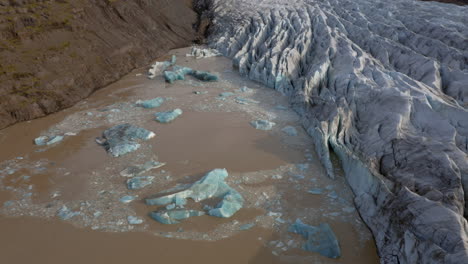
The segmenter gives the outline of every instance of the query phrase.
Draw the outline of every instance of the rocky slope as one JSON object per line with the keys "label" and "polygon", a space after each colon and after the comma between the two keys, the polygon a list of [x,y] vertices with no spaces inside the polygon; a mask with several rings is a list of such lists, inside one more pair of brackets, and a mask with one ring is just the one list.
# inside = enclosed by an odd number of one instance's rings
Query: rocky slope
{"label": "rocky slope", "polygon": [[293,1],[271,0],[217,0],[200,2],[211,7],[212,19],[210,45],[232,58],[241,73],[280,91],[289,97],[291,103],[303,118],[303,124],[315,141],[316,149],[330,177],[334,177],[330,156],[333,152],[339,157],[346,172],[347,180],[355,194],[355,203],[362,217],[374,234],[382,263],[468,263],[468,226],[465,218],[468,181],[468,13],[468,8],[444,3],[403,0],[388,1],[352,0],[297,0]]}
{"label": "rocky slope", "polygon": [[39,117],[72,105],[97,89],[117,80],[132,69],[146,64],[169,49],[189,45],[196,36],[192,29],[192,24],[196,22],[196,15],[191,8],[191,1],[183,0],[140,0],[136,1],[108,0],[103,1],[91,0],[72,1],[68,0],[0,0],[0,129],[16,122]]}

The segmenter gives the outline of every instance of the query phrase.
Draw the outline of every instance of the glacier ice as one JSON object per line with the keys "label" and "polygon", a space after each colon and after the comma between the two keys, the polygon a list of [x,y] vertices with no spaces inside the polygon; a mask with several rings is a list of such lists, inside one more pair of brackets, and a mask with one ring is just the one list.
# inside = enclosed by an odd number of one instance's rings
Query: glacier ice
{"label": "glacier ice", "polygon": [[162,163],[157,161],[151,160],[142,164],[130,166],[126,168],[120,172],[120,175],[124,177],[131,177],[138,176],[148,171],[162,167],[166,165],[166,163]]}
{"label": "glacier ice", "polygon": [[255,128],[261,130],[271,130],[276,124],[273,122],[266,120],[255,120],[250,122],[250,124]]}
{"label": "glacier ice", "polygon": [[308,251],[315,252],[327,257],[332,258],[338,258],[341,256],[341,252],[339,244],[337,239],[334,233],[328,224],[321,224],[318,226],[312,226],[304,224],[300,219],[297,219],[296,222],[291,225],[288,230],[293,233],[300,234],[306,241],[303,247],[303,249]]}
{"label": "glacier ice", "polygon": [[203,211],[192,210],[182,209],[175,209],[177,210],[161,211],[155,211],[150,213],[150,216],[155,220],[163,224],[176,224],[180,223],[180,220],[183,220],[192,217],[197,216],[201,216],[205,214]]}
{"label": "glacier ice", "polygon": [[134,151],[138,149],[141,145],[136,140],[148,140],[154,137],[155,135],[154,133],[143,128],[137,127],[127,123],[128,124],[117,125],[104,131],[103,134],[103,139],[99,139],[97,143],[101,143],[105,147],[107,151],[115,157],[118,157]]}
{"label": "glacier ice", "polygon": [[[200,202],[210,198],[219,198],[222,200],[213,208],[207,208],[208,213],[209,215],[223,218],[228,218],[234,215],[239,210],[243,207],[244,200],[241,194],[227,184],[224,179],[228,177],[227,169],[214,169],[206,174],[203,178],[196,182],[186,189],[178,192],[167,195],[160,195],[154,198],[146,198],[146,205],[157,205],[162,206],[174,203],[178,206],[184,205],[188,202],[185,201],[190,198],[196,202]],[[165,214],[169,214],[169,219],[171,210],[163,213]],[[155,212],[155,216],[160,217],[160,215]]]}
{"label": "glacier ice", "polygon": [[43,136],[39,137],[34,140],[35,144],[39,146],[51,145],[59,142],[63,140],[64,138],[64,137],[59,135],[56,135],[52,136]]}
{"label": "glacier ice", "polygon": [[130,190],[136,190],[141,189],[147,186],[152,184],[155,177],[153,176],[138,176],[127,180],[127,188]]}
{"label": "glacier ice", "polygon": [[156,118],[157,121],[161,123],[169,123],[171,122],[181,115],[182,115],[183,111],[180,109],[175,109],[175,110],[163,112],[159,112],[155,114]]}
{"label": "glacier ice", "polygon": [[382,263],[468,263],[468,224],[463,214],[467,214],[468,186],[468,41],[468,7],[442,3],[404,0],[385,1],[381,0],[299,0],[295,1],[275,0],[213,0],[211,11],[212,22],[208,44],[233,60],[234,67],[238,68],[241,74],[277,90],[288,97],[291,107],[300,114],[304,128],[312,136],[317,153],[330,178],[336,177],[329,153],[334,152],[340,160],[347,180],[355,195],[355,204],[361,216],[373,233]]}
{"label": "glacier ice", "polygon": [[138,106],[149,109],[160,107],[165,101],[165,99],[161,97],[159,97],[152,99],[143,101],[141,100],[137,101],[136,104]]}

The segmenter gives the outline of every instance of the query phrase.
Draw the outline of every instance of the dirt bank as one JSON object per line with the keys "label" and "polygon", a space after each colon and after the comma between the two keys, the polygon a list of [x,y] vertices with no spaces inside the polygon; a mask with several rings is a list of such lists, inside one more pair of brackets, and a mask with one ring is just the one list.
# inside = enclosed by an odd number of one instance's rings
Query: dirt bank
{"label": "dirt bank", "polygon": [[12,0],[0,2],[0,129],[17,122],[37,118],[70,106],[89,95],[95,90],[119,79],[130,70],[141,66],[170,49],[189,45],[195,37],[192,26],[196,21],[196,15],[191,8],[191,1],[183,0],[143,0],[133,1],[111,0],[102,1],[90,0],[71,1],[65,0]]}

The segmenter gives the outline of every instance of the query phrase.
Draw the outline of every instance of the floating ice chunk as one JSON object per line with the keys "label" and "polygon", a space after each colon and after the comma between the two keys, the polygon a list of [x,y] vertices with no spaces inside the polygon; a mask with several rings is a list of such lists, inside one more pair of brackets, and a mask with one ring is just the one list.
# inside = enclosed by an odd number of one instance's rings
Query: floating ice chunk
{"label": "floating ice chunk", "polygon": [[271,130],[276,124],[276,123],[265,120],[254,120],[256,121],[251,121],[250,124],[255,128],[261,130]]}
{"label": "floating ice chunk", "polygon": [[336,192],[335,191],[331,191],[327,196],[332,199],[334,199],[338,198],[338,196]]}
{"label": "floating ice chunk", "polygon": [[275,221],[281,224],[287,223],[286,222],[286,221],[279,217],[275,219]]}
{"label": "floating ice chunk", "polygon": [[161,97],[158,97],[153,99],[144,101],[140,100],[137,101],[136,104],[138,106],[149,109],[160,107],[165,101],[165,99]]}
{"label": "floating ice chunk", "polygon": [[279,110],[288,110],[288,107],[283,106],[281,105],[277,105],[275,108]]}
{"label": "floating ice chunk", "polygon": [[66,206],[64,205],[58,210],[57,215],[57,216],[63,220],[68,220],[76,216],[81,214],[81,212],[77,211],[72,211]]}
{"label": "floating ice chunk", "polygon": [[147,186],[152,184],[155,177],[151,176],[142,176],[138,177],[135,177],[128,180],[127,181],[127,185],[128,189],[132,190],[141,189]]}
{"label": "floating ice chunk", "polygon": [[194,94],[201,95],[209,94],[208,93],[208,91],[194,91]]}
{"label": "floating ice chunk", "polygon": [[242,225],[239,227],[239,231],[240,230],[242,231],[250,229],[255,226],[255,223],[249,223],[247,224]]}
{"label": "floating ice chunk", "polygon": [[190,198],[197,202],[216,197],[217,198],[222,198],[221,202],[219,203],[213,208],[208,211],[209,215],[226,218],[230,217],[235,214],[238,210],[242,208],[244,202],[242,196],[237,191],[226,184],[225,179],[228,175],[226,169],[215,169],[206,174],[202,179],[196,182],[188,188],[170,195],[166,195],[155,198],[146,199],[146,203],[149,205],[164,205],[174,203],[177,205],[186,203],[186,199]]}
{"label": "floating ice chunk", "polygon": [[291,126],[287,126],[283,128],[282,131],[288,135],[291,136],[297,136],[298,134],[297,130],[295,130],[297,129]]}
{"label": "floating ice chunk", "polygon": [[253,90],[245,86],[243,86],[243,87],[239,89],[239,91],[245,93],[250,92]]}
{"label": "floating ice chunk", "polygon": [[236,191],[234,190],[225,195],[222,201],[214,208],[209,211],[208,214],[212,216],[220,217],[224,218],[228,218],[235,214],[236,212],[242,208],[243,204],[243,199],[241,195]]}
{"label": "floating ice chunk", "polygon": [[132,225],[138,225],[143,223],[143,219],[140,218],[135,216],[128,216],[127,219],[128,223]]}
{"label": "floating ice chunk", "polygon": [[282,215],[282,213],[276,212],[268,212],[267,215],[273,217],[281,217]]}
{"label": "floating ice chunk", "polygon": [[332,258],[339,258],[341,255],[340,247],[336,237],[334,233],[328,224],[321,224],[317,227],[304,224],[300,219],[297,219],[296,222],[289,227],[289,231],[303,236],[303,238],[307,240],[303,247],[303,249],[308,251],[315,252],[327,257]]}
{"label": "floating ice chunk", "polygon": [[305,171],[309,169],[309,165],[308,163],[305,163],[301,164],[296,164],[296,167],[298,170]]}
{"label": "floating ice chunk", "polygon": [[319,188],[313,188],[309,190],[308,193],[316,195],[322,194],[323,192],[323,190]]}
{"label": "floating ice chunk", "polygon": [[235,95],[234,93],[230,92],[222,92],[224,93],[220,93],[219,96],[220,97],[225,97],[223,98],[229,97]]}
{"label": "floating ice chunk", "polygon": [[273,179],[277,179],[278,180],[283,178],[282,175],[276,174],[277,175],[273,175],[272,178]]}
{"label": "floating ice chunk", "polygon": [[171,83],[171,84],[178,80],[185,80],[185,75],[194,73],[194,70],[190,68],[186,67],[174,66],[174,71],[164,71],[164,74],[163,74],[166,81],[167,82]]}
{"label": "floating ice chunk", "polygon": [[235,100],[237,103],[247,105],[250,103],[253,104],[257,104],[260,102],[253,100],[241,97],[236,97]]}
{"label": "floating ice chunk", "polygon": [[93,214],[94,218],[96,218],[100,217],[103,213],[100,211],[95,211]]}
{"label": "floating ice chunk", "polygon": [[148,171],[162,167],[166,165],[166,163],[163,163],[151,160],[141,165],[137,165],[128,167],[122,171],[120,173],[121,176],[126,177],[131,177],[138,176]]}
{"label": "floating ice chunk", "polygon": [[174,66],[174,70],[172,71],[164,71],[164,77],[166,81],[166,82],[173,83],[178,80],[185,80],[185,75],[190,75],[199,80],[204,81],[218,81],[218,76],[208,72],[202,71],[197,71],[187,67]]}
{"label": "floating ice chunk", "polygon": [[175,110],[164,112],[159,112],[155,114],[156,116],[156,120],[161,123],[169,123],[171,122],[181,115],[184,112],[180,109],[175,109]]}
{"label": "floating ice chunk", "polygon": [[3,203],[4,208],[5,207],[9,207],[14,205],[14,202],[12,201],[7,201]]}
{"label": "floating ice chunk", "polygon": [[59,142],[63,140],[65,138],[62,136],[43,136],[39,137],[34,140],[35,144],[40,146],[51,145]]}
{"label": "floating ice chunk", "polygon": [[151,212],[150,215],[153,219],[163,224],[178,224],[180,220],[183,220],[192,217],[197,216],[201,216],[205,214],[203,211],[191,210],[181,209],[176,210],[164,211],[159,211]]}
{"label": "floating ice chunk", "polygon": [[119,199],[120,202],[125,203],[129,203],[137,199],[138,197],[139,196],[126,195],[128,196],[124,196]]}
{"label": "floating ice chunk", "polygon": [[176,208],[176,204],[174,203],[167,205],[166,208],[168,210],[172,210]]}
{"label": "floating ice chunk", "polygon": [[221,56],[221,52],[220,54],[217,50],[208,48],[209,49],[202,48],[192,47],[190,54],[186,54],[187,57],[191,57],[189,56],[196,57],[197,59],[213,57],[217,56]]}
{"label": "floating ice chunk", "polygon": [[290,174],[295,178],[299,179],[303,179],[306,177],[304,175],[300,174]]}
{"label": "floating ice chunk", "polygon": [[218,76],[213,74],[209,72],[203,71],[193,71],[193,72],[189,74],[196,78],[202,81],[206,81],[209,82],[214,81],[218,81]]}
{"label": "floating ice chunk", "polygon": [[128,124],[121,124],[108,129],[103,132],[103,139],[98,138],[96,141],[104,146],[109,153],[115,157],[118,157],[137,150],[141,145],[135,141],[139,139],[143,140],[147,140],[154,137],[155,135],[154,133],[145,129]]}
{"label": "floating ice chunk", "polygon": [[159,74],[164,71],[171,66],[175,65],[176,61],[176,57],[177,56],[173,55],[170,61],[158,62],[152,65],[148,72],[148,75],[149,79],[153,79]]}

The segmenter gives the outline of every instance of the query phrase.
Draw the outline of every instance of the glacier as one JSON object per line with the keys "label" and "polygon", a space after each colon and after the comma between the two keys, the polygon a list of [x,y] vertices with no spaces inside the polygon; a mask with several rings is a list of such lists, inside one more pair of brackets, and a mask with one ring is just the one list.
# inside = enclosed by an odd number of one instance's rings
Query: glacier
{"label": "glacier", "polygon": [[336,178],[329,155],[337,155],[345,172],[345,176],[355,195],[355,204],[362,218],[373,233],[382,263],[468,263],[468,226],[467,222],[468,168],[468,7],[442,3],[407,0],[384,1],[356,0],[201,0],[197,5],[209,7],[202,16],[211,18],[208,40],[208,45],[230,59],[242,75],[266,85],[289,97],[291,106],[301,115],[303,127],[314,140],[316,150],[330,178]]}

